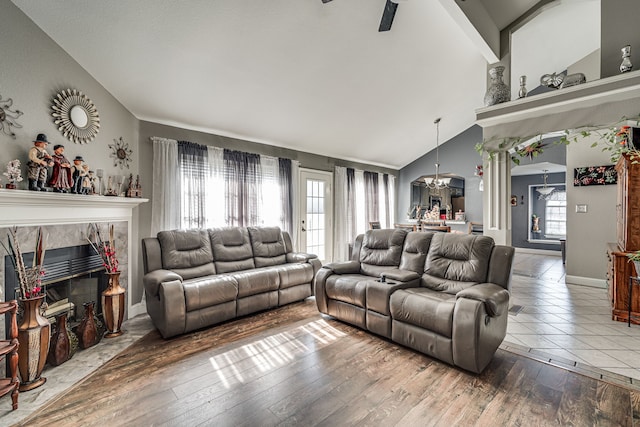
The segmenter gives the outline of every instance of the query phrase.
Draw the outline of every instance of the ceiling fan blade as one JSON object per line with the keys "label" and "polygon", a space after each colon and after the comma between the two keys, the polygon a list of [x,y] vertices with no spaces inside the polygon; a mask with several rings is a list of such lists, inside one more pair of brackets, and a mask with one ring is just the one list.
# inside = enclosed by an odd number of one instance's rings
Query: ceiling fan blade
{"label": "ceiling fan blade", "polygon": [[325,4],[333,0],[322,0],[322,3],[326,3]]}
{"label": "ceiling fan blade", "polygon": [[390,30],[392,25],[393,21],[398,5],[390,0],[386,0],[386,2],[383,13],[379,28],[379,32],[388,31]]}

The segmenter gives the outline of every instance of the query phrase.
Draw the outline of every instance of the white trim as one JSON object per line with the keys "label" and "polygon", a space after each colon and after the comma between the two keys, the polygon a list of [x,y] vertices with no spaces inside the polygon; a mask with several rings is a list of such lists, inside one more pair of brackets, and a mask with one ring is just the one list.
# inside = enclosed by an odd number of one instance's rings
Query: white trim
{"label": "white trim", "polygon": [[567,275],[565,277],[565,283],[568,284],[578,285],[598,288],[602,288],[607,289],[607,284],[606,280],[602,279],[596,279],[587,277]]}

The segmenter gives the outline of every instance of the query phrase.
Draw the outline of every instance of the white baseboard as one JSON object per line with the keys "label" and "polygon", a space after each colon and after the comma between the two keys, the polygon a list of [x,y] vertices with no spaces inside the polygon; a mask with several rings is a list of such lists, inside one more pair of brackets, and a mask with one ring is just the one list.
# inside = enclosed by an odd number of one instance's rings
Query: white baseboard
{"label": "white baseboard", "polygon": [[602,279],[597,279],[586,277],[567,275],[565,277],[565,283],[570,284],[593,287],[600,288],[607,288],[607,284],[606,280]]}
{"label": "white baseboard", "polygon": [[129,308],[128,314],[128,318],[132,318],[137,316],[141,314],[146,314],[147,312],[145,299],[141,302],[133,305]]}
{"label": "white baseboard", "polygon": [[562,254],[561,251],[538,249],[528,248],[514,247],[515,251],[518,253],[541,254],[540,255],[554,256],[561,257]]}

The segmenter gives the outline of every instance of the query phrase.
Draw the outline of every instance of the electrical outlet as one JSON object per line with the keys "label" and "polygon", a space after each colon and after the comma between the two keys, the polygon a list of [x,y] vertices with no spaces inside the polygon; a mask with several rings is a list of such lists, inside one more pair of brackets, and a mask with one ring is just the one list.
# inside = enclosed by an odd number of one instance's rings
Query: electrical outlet
{"label": "electrical outlet", "polygon": [[576,207],[576,213],[587,213],[588,209],[588,205],[586,204],[577,204]]}

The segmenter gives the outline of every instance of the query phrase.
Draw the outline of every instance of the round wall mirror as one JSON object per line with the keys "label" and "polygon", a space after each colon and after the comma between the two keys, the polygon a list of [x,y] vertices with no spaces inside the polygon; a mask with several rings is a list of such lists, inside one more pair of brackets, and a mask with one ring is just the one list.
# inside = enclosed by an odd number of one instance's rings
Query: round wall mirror
{"label": "round wall mirror", "polygon": [[70,117],[71,121],[76,127],[81,128],[86,128],[88,124],[89,120],[88,114],[84,108],[79,105],[76,105],[71,108],[70,113]]}
{"label": "round wall mirror", "polygon": [[72,142],[82,144],[88,143],[94,139],[100,128],[100,119],[96,108],[92,101],[81,92],[74,89],[68,89],[62,91],[55,96],[51,107],[53,111],[54,122],[63,135]]}

